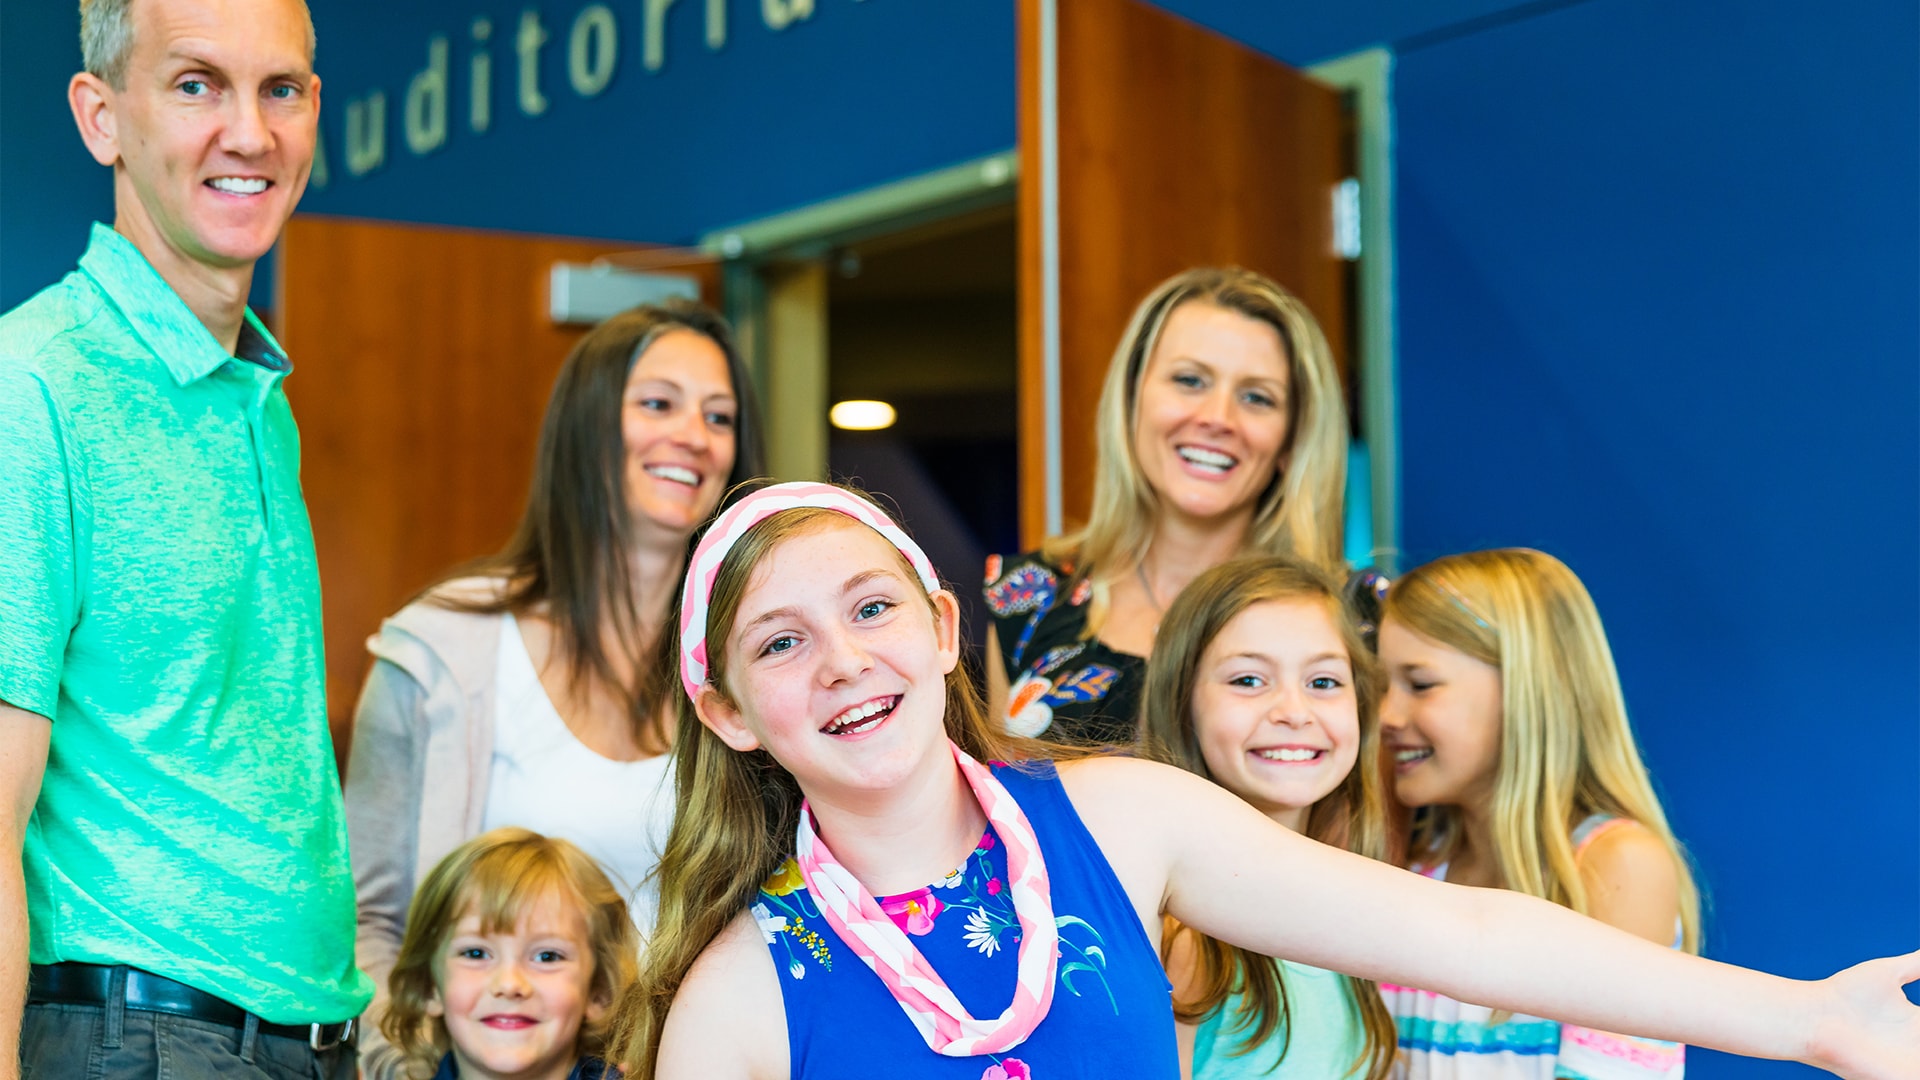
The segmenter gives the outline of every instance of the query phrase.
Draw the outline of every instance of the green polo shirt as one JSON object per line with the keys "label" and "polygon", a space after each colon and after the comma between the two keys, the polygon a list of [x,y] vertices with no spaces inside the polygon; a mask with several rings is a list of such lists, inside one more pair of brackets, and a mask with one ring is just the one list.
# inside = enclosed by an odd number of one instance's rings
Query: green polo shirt
{"label": "green polo shirt", "polygon": [[354,965],[355,914],[343,812],[324,707],[320,595],[311,532],[299,485],[299,438],[281,383],[290,367],[278,344],[249,311],[237,358],[229,355],[131,243],[99,224],[77,271],[0,318],[0,701],[52,718],[49,762],[23,847],[32,962],[126,963],[203,989],[277,1023],[334,1022],[360,1013],[373,988]]}

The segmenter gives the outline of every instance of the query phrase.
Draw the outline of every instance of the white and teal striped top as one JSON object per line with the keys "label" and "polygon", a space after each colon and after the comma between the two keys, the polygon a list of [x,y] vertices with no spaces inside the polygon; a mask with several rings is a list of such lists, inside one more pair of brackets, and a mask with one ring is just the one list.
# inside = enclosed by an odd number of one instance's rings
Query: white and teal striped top
{"label": "white and teal striped top", "polygon": [[[1684,1045],[1599,1031],[1523,1014],[1511,1014],[1499,1024],[1492,1023],[1493,1010],[1422,990],[1382,983],[1381,991],[1398,1030],[1399,1053],[1394,1070],[1394,1080],[1683,1080]],[[1625,819],[1594,814],[1577,827],[1573,836],[1576,854],[1607,830],[1630,823]],[[1445,864],[1416,870],[1438,880],[1445,880]],[[1678,926],[1674,948],[1682,945]]]}

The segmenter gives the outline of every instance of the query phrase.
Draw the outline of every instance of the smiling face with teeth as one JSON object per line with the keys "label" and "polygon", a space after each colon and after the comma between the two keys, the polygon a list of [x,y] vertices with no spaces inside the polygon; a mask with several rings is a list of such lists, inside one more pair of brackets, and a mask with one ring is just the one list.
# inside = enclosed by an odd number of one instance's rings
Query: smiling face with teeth
{"label": "smiling face with teeth", "polygon": [[1412,807],[1443,805],[1484,811],[1491,803],[1499,767],[1502,732],[1502,683],[1499,668],[1425,637],[1389,617],[1382,622],[1378,635],[1379,656],[1388,679],[1380,710],[1383,740],[1394,763],[1394,793],[1402,804]]}
{"label": "smiling face with teeth", "polygon": [[1244,529],[1253,519],[1261,497],[1277,479],[1290,429],[1291,372],[1280,332],[1270,323],[1197,299],[1180,304],[1167,317],[1141,375],[1135,409],[1132,446],[1142,474],[1169,512],[1202,522],[1232,520]]}
{"label": "smiling face with teeth", "polygon": [[735,462],[738,405],[724,350],[705,334],[684,327],[667,331],[647,345],[630,369],[624,393],[621,423],[627,461],[625,491],[628,513],[636,534],[651,533],[677,546],[716,509]]}
{"label": "smiling face with teeth", "polygon": [[1360,743],[1360,724],[1354,674],[1345,642],[1325,599],[1300,597],[1254,603],[1228,621],[1208,644],[1197,667],[1191,707],[1194,735],[1212,778],[1286,826],[1302,832],[1308,809],[1334,791],[1355,767]]}
{"label": "smiling face with teeth", "polygon": [[178,291],[184,279],[212,270],[250,274],[253,263],[273,245],[308,182],[317,133],[320,82],[311,70],[312,46],[305,7],[295,0],[135,0],[130,11],[134,37],[119,87],[87,72],[74,77],[69,97],[84,139],[96,160],[115,167],[116,229],[129,238]]}
{"label": "smiling face with teeth", "polygon": [[944,776],[953,770],[944,723],[948,677],[959,658],[957,602],[943,589],[929,597],[899,552],[873,529],[826,510],[817,524],[779,541],[757,562],[741,597],[724,646],[724,695],[709,685],[695,704],[701,720],[735,751],[764,748],[793,775],[809,799],[837,803],[897,790],[919,777]]}
{"label": "smiling face with teeth", "polygon": [[581,1027],[598,1021],[612,1004],[594,994],[594,951],[588,925],[577,899],[557,893],[530,905],[512,926],[487,930],[479,913],[469,908],[457,922],[433,961],[434,993],[425,1011],[444,1022],[463,1077],[565,1077],[577,1061]]}

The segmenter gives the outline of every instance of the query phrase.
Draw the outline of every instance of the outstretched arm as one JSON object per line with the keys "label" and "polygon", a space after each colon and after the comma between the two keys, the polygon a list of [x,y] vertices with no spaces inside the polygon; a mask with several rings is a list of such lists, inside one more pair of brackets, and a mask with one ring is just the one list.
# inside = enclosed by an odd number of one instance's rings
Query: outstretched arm
{"label": "outstretched arm", "polygon": [[1073,800],[1145,914],[1152,904],[1202,932],[1248,948],[1361,976],[1425,988],[1488,1006],[1755,1056],[1803,1061],[1863,1080],[1920,1080],[1920,1011],[1906,1002],[1899,986],[1920,973],[1920,954],[1858,966],[1820,984],[1788,980],[1679,953],[1521,893],[1446,885],[1307,840],[1276,825],[1224,790],[1178,770],[1127,759],[1096,759],[1063,768]]}

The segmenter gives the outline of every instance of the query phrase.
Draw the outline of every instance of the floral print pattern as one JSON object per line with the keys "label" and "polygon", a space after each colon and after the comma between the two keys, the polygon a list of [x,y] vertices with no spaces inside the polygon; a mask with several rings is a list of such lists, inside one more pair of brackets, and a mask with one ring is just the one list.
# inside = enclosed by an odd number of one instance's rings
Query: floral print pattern
{"label": "floral print pattern", "polygon": [[1095,638],[1084,637],[1093,589],[1091,577],[1075,577],[1072,565],[1055,566],[1034,555],[1012,558],[990,557],[985,597],[992,614],[1010,688],[1004,724],[1009,732],[1026,737],[1048,737],[1070,742],[1131,743],[1144,660],[1114,651]]}
{"label": "floral print pattern", "polygon": [[751,913],[767,945],[782,945],[786,955],[788,972],[794,979],[804,979],[807,968],[800,957],[810,957],[825,970],[832,971],[833,958],[826,940],[808,922],[809,918],[825,925],[820,912],[806,889],[796,861],[789,857],[762,886],[759,901],[752,905]]}
{"label": "floral print pattern", "polygon": [[[955,917],[961,920],[959,931],[968,949],[984,958],[1018,947],[1021,931],[1002,868],[1004,854],[990,828],[964,863],[935,884],[906,893],[874,898],[884,912],[909,935],[926,936]],[[765,882],[751,912],[766,944],[784,948],[788,973],[797,980],[805,978],[807,956],[830,972],[834,963],[830,947],[807,920],[824,921],[804,883],[795,860],[789,859]],[[1105,997],[1117,1015],[1118,1005],[1107,982],[1105,944],[1098,930],[1078,916],[1056,914],[1060,956],[1057,972],[1059,987],[1076,996],[1096,992]],[[1008,1059],[995,1067],[1027,1068],[1016,1059]],[[1009,1077],[1029,1076],[1027,1072],[1006,1072]]]}
{"label": "floral print pattern", "polygon": [[[1046,854],[1057,936],[1052,1001],[1046,1020],[1020,1044],[973,1056],[949,1057],[933,1053],[910,1015],[848,943],[820,923],[810,890],[785,865],[774,869],[763,892],[748,901],[771,957],[780,983],[794,1080],[833,1080],[851,1075],[932,1080],[1049,1080],[1064,1076],[1177,1077],[1179,1065],[1168,984],[1156,949],[1140,925],[1133,904],[1074,809],[1050,761],[992,763],[996,776],[1023,807]],[[911,922],[910,899],[930,925],[924,935],[885,933],[911,944],[974,1016],[995,1016],[1008,1006],[1025,931],[1011,910],[1005,841],[987,827],[946,866],[927,866],[918,887],[871,898],[876,904],[895,901]],[[813,956],[796,932],[796,922],[825,936],[831,968]]]}
{"label": "floral print pattern", "polygon": [[906,933],[916,936],[924,936],[933,929],[934,922],[945,906],[933,893],[932,888],[928,887],[880,901],[881,909]]}
{"label": "floral print pattern", "polygon": [[1088,649],[1084,642],[1048,650],[1009,690],[1007,728],[1012,734],[1035,738],[1050,729],[1056,711],[1064,706],[1099,701],[1107,696],[1121,677],[1121,671],[1112,665],[1095,663],[1069,668],[1057,678],[1052,677]]}
{"label": "floral print pattern", "polygon": [[1058,585],[1058,577],[1045,566],[1035,563],[1025,563],[987,588],[986,595],[989,605],[997,615],[1005,616],[1035,611],[1049,606]]}

